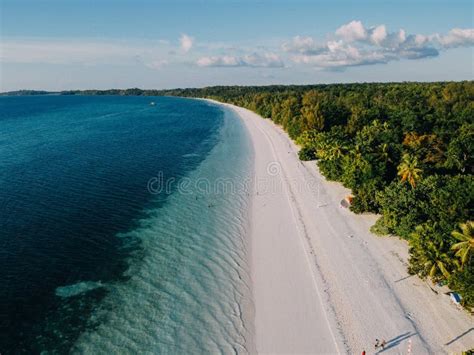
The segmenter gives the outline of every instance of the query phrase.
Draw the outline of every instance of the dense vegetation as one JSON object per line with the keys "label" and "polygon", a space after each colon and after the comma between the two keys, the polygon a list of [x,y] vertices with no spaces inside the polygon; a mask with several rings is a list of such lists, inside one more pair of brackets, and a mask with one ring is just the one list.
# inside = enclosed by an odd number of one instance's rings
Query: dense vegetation
{"label": "dense vegetation", "polygon": [[212,87],[200,89],[152,90],[131,89],[99,91],[95,90],[62,92],[71,95],[170,95],[211,98],[248,108],[282,126],[301,147],[300,158],[304,160],[316,159],[321,172],[330,180],[339,181],[353,191],[354,198],[351,208],[355,213],[370,212],[382,215],[372,229],[377,234],[396,235],[409,241],[410,259],[409,272],[436,282],[445,283],[463,296],[463,305],[474,308],[474,231],[473,204],[474,186],[473,182],[474,158],[474,82],[439,83],[340,84],[305,86],[227,87]]}
{"label": "dense vegetation", "polygon": [[353,191],[354,198],[351,208],[355,213],[370,212],[379,213],[381,217],[372,229],[376,234],[393,234],[408,240],[410,247],[410,273],[429,278],[434,282],[448,283],[451,288],[463,295],[463,303],[468,307],[474,306],[474,226],[473,218],[474,120],[474,82],[452,83],[409,83],[250,87],[217,87],[166,91],[168,95],[207,97],[249,108],[281,125],[301,145],[300,158],[304,160],[316,159],[321,172],[330,180],[339,181]]}
{"label": "dense vegetation", "polygon": [[37,90],[17,90],[19,91],[0,92],[0,96],[28,96],[43,95],[54,94],[54,92],[43,91]]}

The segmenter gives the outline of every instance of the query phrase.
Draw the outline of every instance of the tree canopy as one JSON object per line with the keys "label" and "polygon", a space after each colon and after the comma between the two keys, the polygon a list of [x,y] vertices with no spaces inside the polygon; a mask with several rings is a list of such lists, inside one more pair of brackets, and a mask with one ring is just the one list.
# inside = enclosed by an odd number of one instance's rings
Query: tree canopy
{"label": "tree canopy", "polygon": [[410,247],[410,259],[409,272],[437,282],[448,283],[452,289],[461,293],[465,306],[474,307],[472,223],[474,187],[473,178],[474,160],[474,81],[441,83],[404,83],[342,84],[305,86],[229,87],[211,87],[200,89],[179,89],[162,92],[167,95],[210,98],[248,108],[282,126],[301,147],[299,155],[302,160],[316,160],[321,172],[327,179],[338,181],[353,191],[354,198],[351,208],[355,213],[372,212],[382,215],[371,230],[379,234],[393,234],[408,240]]}
{"label": "tree canopy", "polygon": [[327,179],[338,181],[353,191],[354,198],[351,208],[355,213],[372,212],[382,215],[371,230],[379,234],[394,234],[409,241],[410,249],[410,272],[437,282],[448,283],[453,290],[462,294],[464,306],[474,307],[474,266],[472,234],[474,183],[474,81],[459,82],[407,83],[373,83],[294,86],[216,86],[197,89],[145,90],[140,89],[71,91],[61,93],[71,95],[137,95],[154,96],[161,95],[209,98],[247,108],[282,126],[301,147],[299,155],[302,160],[316,160],[321,172]]}

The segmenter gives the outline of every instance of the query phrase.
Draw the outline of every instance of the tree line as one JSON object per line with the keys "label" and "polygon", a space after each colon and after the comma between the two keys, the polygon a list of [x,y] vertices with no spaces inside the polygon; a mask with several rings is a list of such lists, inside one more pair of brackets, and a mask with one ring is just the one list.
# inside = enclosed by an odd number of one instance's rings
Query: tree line
{"label": "tree line", "polygon": [[176,96],[209,98],[247,108],[282,126],[301,147],[299,154],[301,160],[316,160],[321,173],[329,180],[338,181],[351,190],[354,197],[350,208],[356,213],[373,212],[381,215],[371,230],[378,235],[395,235],[407,240],[410,248],[409,272],[442,284],[448,284],[451,289],[461,294],[463,306],[474,308],[474,229],[473,206],[474,186],[473,181],[474,157],[474,81],[459,82],[338,84],[299,86],[219,86],[196,89],[155,90],[127,89],[68,91],[59,94],[66,95],[103,95]]}
{"label": "tree line", "polygon": [[370,212],[382,215],[371,230],[378,235],[395,235],[407,240],[410,248],[409,272],[442,284],[447,284],[462,295],[464,306],[474,308],[474,229],[473,206],[474,186],[473,182],[474,156],[474,81],[465,82],[433,83],[342,84],[305,86],[231,87],[212,87],[200,89],[181,89],[165,91],[161,94],[194,97],[205,97],[245,107],[282,126],[301,147],[299,154],[301,160],[316,160],[322,174],[329,180],[338,181],[351,190],[354,196],[351,208],[356,213]]}

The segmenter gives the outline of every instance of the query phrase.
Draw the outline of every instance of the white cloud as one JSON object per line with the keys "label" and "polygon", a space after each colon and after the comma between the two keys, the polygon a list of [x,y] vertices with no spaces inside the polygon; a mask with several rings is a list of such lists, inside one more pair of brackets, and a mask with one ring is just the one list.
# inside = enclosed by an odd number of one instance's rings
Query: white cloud
{"label": "white cloud", "polygon": [[281,59],[276,53],[254,53],[242,56],[233,56],[229,55],[217,56],[207,56],[199,58],[196,62],[198,66],[205,67],[262,67],[271,68],[282,67],[285,65]]}
{"label": "white cloud", "polygon": [[378,45],[381,45],[383,41],[387,38],[387,33],[385,25],[381,25],[376,27],[371,31],[370,38],[372,42]]}
{"label": "white cloud", "polygon": [[38,63],[76,65],[120,65],[141,66],[158,70],[170,64],[187,65],[194,63],[201,67],[239,67],[262,68],[280,68],[290,63],[323,68],[343,69],[347,67],[385,63],[405,59],[418,59],[438,56],[440,52],[453,48],[474,45],[474,29],[455,28],[444,34],[411,34],[402,29],[391,31],[383,24],[367,28],[361,21],[351,21],[335,30],[325,38],[316,38],[305,36],[297,36],[283,43],[267,42],[265,46],[259,46],[253,41],[238,43],[206,43],[196,46],[193,38],[185,33],[179,37],[179,48],[175,41],[160,39],[152,41],[146,40],[85,40],[19,39],[3,38],[0,47],[0,63]]}
{"label": "white cloud", "polygon": [[336,41],[329,41],[324,51],[315,55],[302,54],[293,56],[292,59],[295,63],[311,65],[324,68],[333,68],[381,63],[387,62],[387,59],[382,55],[376,52],[363,51],[353,45],[345,43],[341,40]]}
{"label": "white cloud", "polygon": [[447,35],[441,35],[437,34],[433,36],[433,39],[438,41],[444,48],[451,48],[465,46],[470,46],[474,45],[474,29],[465,29],[455,28],[450,30]]}
{"label": "white cloud", "polygon": [[[380,37],[378,42],[376,42],[371,37],[372,41],[372,44],[378,45],[380,47],[388,49],[395,49],[407,44],[407,36],[405,30],[401,29],[396,32],[391,33],[386,31],[384,39],[380,39]],[[373,35],[375,29],[371,29],[369,30],[371,34],[372,35]],[[377,37],[377,35],[374,36]]]}
{"label": "white cloud", "polygon": [[241,62],[239,58],[234,56],[205,56],[207,57],[202,57],[196,61],[198,66],[207,67],[227,66],[228,67],[236,66],[240,66]]}
{"label": "white cloud", "polygon": [[361,22],[362,21],[351,21],[351,22],[338,28],[335,33],[337,36],[341,37],[345,41],[349,42],[366,39],[367,35],[367,31]]}
{"label": "white cloud", "polygon": [[191,37],[185,34],[182,34],[179,40],[180,42],[181,49],[186,53],[193,47],[194,38]]}
{"label": "white cloud", "polygon": [[433,34],[434,35],[408,34],[403,29],[393,32],[389,32],[384,24],[373,27],[365,27],[361,21],[352,21],[337,29],[333,35],[321,45],[316,40],[310,37],[303,37],[297,36],[282,45],[284,51],[292,54],[291,60],[298,64],[305,64],[323,68],[340,68],[388,62],[403,59],[418,59],[438,56],[440,50],[463,46],[469,46],[474,44],[474,29],[453,29],[445,35]]}
{"label": "white cloud", "polygon": [[289,42],[283,43],[282,48],[285,52],[290,52],[304,54],[318,54],[325,47],[316,42],[313,38],[309,37],[296,36]]}
{"label": "white cloud", "polygon": [[247,66],[258,67],[282,67],[285,65],[281,59],[277,54],[267,52],[262,54],[256,53],[244,56],[243,58]]}

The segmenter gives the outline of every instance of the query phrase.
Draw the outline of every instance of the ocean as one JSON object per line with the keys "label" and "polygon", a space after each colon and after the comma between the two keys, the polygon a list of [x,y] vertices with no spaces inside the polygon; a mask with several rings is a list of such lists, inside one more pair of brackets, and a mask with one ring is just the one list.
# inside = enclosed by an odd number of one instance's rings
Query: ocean
{"label": "ocean", "polygon": [[239,118],[229,109],[201,100],[165,97],[51,96],[0,97],[0,354],[37,353],[244,353],[251,350],[252,314],[247,233],[253,153],[248,135]]}

